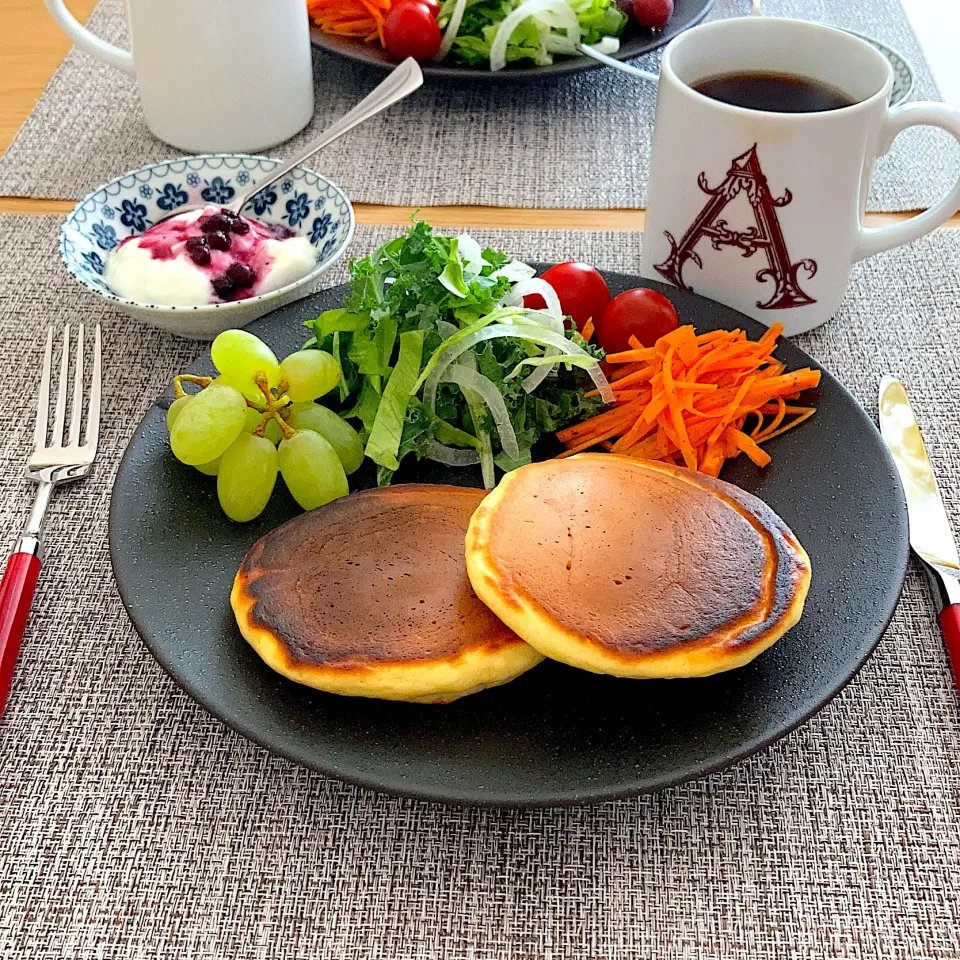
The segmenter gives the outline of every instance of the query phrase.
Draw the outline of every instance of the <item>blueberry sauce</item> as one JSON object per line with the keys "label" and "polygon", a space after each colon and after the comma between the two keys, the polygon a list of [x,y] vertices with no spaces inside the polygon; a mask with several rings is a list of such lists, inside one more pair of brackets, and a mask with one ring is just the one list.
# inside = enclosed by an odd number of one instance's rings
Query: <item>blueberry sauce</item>
{"label": "blueberry sauce", "polygon": [[231,246],[230,234],[218,230],[207,233],[207,237],[209,248],[224,251],[229,250]]}
{"label": "blueberry sauce", "polygon": [[239,216],[227,210],[208,207],[204,210],[163,221],[138,236],[127,238],[123,243],[137,242],[140,247],[149,251],[154,259],[171,260],[181,255],[186,257],[209,277],[216,296],[222,300],[231,300],[250,295],[250,288],[255,286],[261,274],[269,269],[274,259],[262,248],[265,240],[285,240],[295,236],[295,232],[284,225],[267,224]]}

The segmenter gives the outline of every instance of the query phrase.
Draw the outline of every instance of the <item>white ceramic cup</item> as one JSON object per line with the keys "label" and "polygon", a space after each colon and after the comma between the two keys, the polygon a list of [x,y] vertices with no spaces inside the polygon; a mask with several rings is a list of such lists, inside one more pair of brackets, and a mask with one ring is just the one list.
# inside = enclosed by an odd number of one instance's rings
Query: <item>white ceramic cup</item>
{"label": "white ceramic cup", "polygon": [[[780,321],[789,336],[817,327],[833,315],[843,299],[852,263],[928,234],[960,209],[960,181],[942,201],[914,218],[889,226],[868,229],[861,225],[874,164],[901,131],[913,125],[942,127],[960,141],[960,111],[940,103],[915,103],[890,109],[888,102],[893,76],[889,62],[865,41],[835,28],[797,20],[751,17],[700,25],[676,37],[666,49],[661,66],[642,259],[642,275],[692,290],[736,308],[767,325]],[[763,112],[732,106],[696,92],[690,85],[712,76],[749,71],[786,73],[811,78],[840,89],[855,101],[852,106],[816,113]]]}
{"label": "white ceramic cup", "polygon": [[254,152],[286,140],[310,122],[314,108],[311,45],[305,0],[126,0],[132,54],[96,37],[72,17],[61,0],[44,0],[55,20],[80,48],[104,62],[136,77],[147,126],[159,139],[191,153]]}

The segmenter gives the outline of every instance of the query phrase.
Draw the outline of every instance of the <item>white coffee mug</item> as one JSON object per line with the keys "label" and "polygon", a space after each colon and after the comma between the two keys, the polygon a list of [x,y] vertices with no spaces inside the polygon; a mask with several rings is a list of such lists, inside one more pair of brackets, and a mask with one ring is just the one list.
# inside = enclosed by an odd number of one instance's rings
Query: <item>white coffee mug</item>
{"label": "white coffee mug", "polygon": [[44,0],[55,20],[82,50],[115,67],[136,77],[147,126],[157,137],[181,149],[195,153],[218,152],[254,152],[286,140],[304,127],[312,117],[314,104],[311,49],[305,0],[127,0],[127,15],[132,54],[99,39],[74,19],[61,0]]}
{"label": "white coffee mug", "polygon": [[[768,325],[780,321],[788,335],[810,330],[832,317],[842,301],[853,262],[916,239],[932,231],[960,209],[960,181],[943,200],[920,215],[888,227],[864,228],[862,222],[873,166],[903,129],[919,124],[943,128],[960,140],[960,111],[939,103],[915,103],[891,109],[888,105],[893,76],[889,62],[866,42],[841,30],[804,21],[753,17],[702,24],[680,35],[667,46],[661,67],[642,258],[642,275],[694,291],[731,306]],[[854,101],[853,105],[820,112],[798,113],[768,112],[733,106],[698,93],[691,86],[709,77],[750,72],[793,74],[836,87]]]}

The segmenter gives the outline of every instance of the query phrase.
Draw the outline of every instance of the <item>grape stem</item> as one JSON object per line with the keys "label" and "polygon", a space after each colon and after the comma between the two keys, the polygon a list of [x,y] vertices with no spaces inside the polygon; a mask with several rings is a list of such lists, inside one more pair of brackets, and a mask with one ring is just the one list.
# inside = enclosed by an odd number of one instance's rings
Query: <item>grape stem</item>
{"label": "grape stem", "polygon": [[289,440],[298,432],[289,426],[278,410],[274,410],[272,414],[273,417],[280,426],[285,440]]}
{"label": "grape stem", "polygon": [[174,384],[175,398],[179,399],[187,394],[182,385],[184,381],[198,385],[202,390],[213,382],[213,378],[186,374],[182,374],[174,377]]}
{"label": "grape stem", "polygon": [[[259,371],[253,380],[265,399],[265,403],[261,404],[244,397],[247,406],[265,415],[262,423],[254,433],[259,436],[263,436],[263,429],[271,417],[275,418],[284,430],[287,439],[295,433],[287,426],[282,414],[283,410],[290,406],[292,402],[286,393],[287,387],[286,382],[281,382],[275,392],[270,388],[265,373]],[[187,394],[183,387],[183,382],[195,384],[203,390],[214,382],[214,378],[180,373],[173,378],[175,398],[179,399]]]}

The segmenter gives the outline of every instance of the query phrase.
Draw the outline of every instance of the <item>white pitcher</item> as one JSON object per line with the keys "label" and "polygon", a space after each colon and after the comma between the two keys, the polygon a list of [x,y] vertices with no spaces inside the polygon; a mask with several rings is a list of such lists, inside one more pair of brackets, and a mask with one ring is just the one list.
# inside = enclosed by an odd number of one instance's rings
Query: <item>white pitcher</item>
{"label": "white pitcher", "polygon": [[147,126],[161,140],[190,152],[253,152],[286,140],[309,123],[314,109],[311,48],[305,0],[127,0],[128,25],[132,54],[101,40],[76,21],[60,0],[44,0],[55,20],[82,50],[136,78]]}

